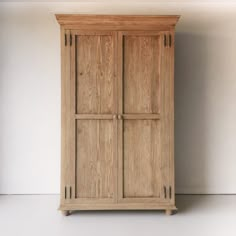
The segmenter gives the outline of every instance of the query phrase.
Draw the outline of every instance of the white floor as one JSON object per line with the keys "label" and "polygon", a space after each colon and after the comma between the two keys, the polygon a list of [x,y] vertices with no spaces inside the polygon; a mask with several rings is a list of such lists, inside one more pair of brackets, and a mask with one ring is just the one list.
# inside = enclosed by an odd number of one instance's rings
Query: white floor
{"label": "white floor", "polygon": [[154,211],[122,211],[116,212],[112,211],[98,212],[78,212],[66,217],[62,216],[57,210],[59,199],[59,195],[0,195],[0,235],[3,236],[59,236],[63,235],[72,236],[76,235],[83,236],[127,236],[142,236],[160,236],[164,235],[179,236],[232,236],[236,236],[236,195],[177,195],[177,206],[180,210],[176,215],[170,216],[166,216],[164,212]]}

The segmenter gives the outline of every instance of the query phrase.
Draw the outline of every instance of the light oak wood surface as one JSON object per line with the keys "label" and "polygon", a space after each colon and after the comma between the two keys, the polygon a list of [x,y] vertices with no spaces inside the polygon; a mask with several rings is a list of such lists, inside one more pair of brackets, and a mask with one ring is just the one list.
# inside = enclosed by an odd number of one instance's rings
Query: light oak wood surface
{"label": "light oak wood surface", "polygon": [[78,35],[76,38],[76,52],[77,70],[77,92],[76,96],[77,100],[77,114],[100,114],[113,113],[113,89],[113,78],[114,70],[113,72],[114,58],[114,42],[112,36],[102,35],[90,35],[82,36]]}
{"label": "light oak wood surface", "polygon": [[160,172],[161,174],[160,165],[160,122],[151,120],[124,120],[124,144],[123,148],[124,150],[124,155],[123,157],[124,161],[123,165],[124,171],[124,198],[135,197],[156,197],[160,198],[161,183]]}
{"label": "light oak wood surface", "polygon": [[76,178],[77,185],[76,198],[112,198],[114,195],[114,179],[113,175],[114,171],[113,144],[113,122],[109,120],[81,120],[77,122],[77,149],[76,147],[77,153],[76,152],[77,160],[77,180]]}
{"label": "light oak wood surface", "polygon": [[160,70],[160,36],[145,36],[144,33],[141,35],[127,35],[123,36],[123,61],[124,79],[123,77],[124,85],[124,113],[132,113],[130,114],[139,113],[159,113],[160,103],[160,84],[159,80]]}
{"label": "light oak wood surface", "polygon": [[169,30],[174,28],[180,16],[178,15],[169,15],[160,16],[162,15],[157,16],[153,15],[89,15],[67,14],[56,14],[56,17],[59,24],[68,29],[77,29],[94,30],[98,29],[109,30],[165,30]]}
{"label": "light oak wood surface", "polygon": [[73,210],[138,209],[164,209],[169,216],[175,209],[174,164],[174,28],[179,16],[126,16],[92,15],[56,15],[57,19],[61,26],[62,107],[62,151],[61,174],[61,203],[60,208],[66,216]]}

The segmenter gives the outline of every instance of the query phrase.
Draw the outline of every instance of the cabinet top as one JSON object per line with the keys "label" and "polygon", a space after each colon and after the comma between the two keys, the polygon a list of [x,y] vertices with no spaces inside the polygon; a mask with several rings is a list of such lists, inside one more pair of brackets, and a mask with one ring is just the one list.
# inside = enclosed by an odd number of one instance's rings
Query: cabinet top
{"label": "cabinet top", "polygon": [[118,30],[157,30],[164,29],[168,30],[174,28],[177,22],[180,17],[179,15],[92,15],[70,14],[56,14],[56,18],[59,24],[65,28],[70,29],[76,28],[79,29],[95,29]]}

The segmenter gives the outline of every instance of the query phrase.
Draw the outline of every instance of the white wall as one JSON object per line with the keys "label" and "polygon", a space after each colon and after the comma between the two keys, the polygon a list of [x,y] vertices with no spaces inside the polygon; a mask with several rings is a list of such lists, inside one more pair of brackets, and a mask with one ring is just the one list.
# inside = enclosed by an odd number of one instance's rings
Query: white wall
{"label": "white wall", "polygon": [[83,13],[126,14],[178,14],[182,15],[177,27],[176,40],[175,92],[176,104],[175,108],[176,142],[176,175],[177,193],[236,193],[236,22],[236,5],[232,3],[168,3],[158,4],[153,1],[146,3],[124,0],[121,1],[86,3],[0,3],[0,153],[0,193],[6,194],[29,193],[59,193],[60,159],[60,53],[59,26],[54,17],[54,13]]}

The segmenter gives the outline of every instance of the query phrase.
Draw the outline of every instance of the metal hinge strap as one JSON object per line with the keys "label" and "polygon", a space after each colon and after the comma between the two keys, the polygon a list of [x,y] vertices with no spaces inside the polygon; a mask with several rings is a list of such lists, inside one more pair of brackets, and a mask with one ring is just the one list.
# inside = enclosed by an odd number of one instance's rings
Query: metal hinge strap
{"label": "metal hinge strap", "polygon": [[69,196],[67,196],[67,188],[68,188],[66,185],[65,188],[64,192],[65,190],[65,196],[64,194],[65,199],[69,199],[67,198],[71,199],[72,197],[72,188],[70,185],[69,188]]}
{"label": "metal hinge strap", "polygon": [[67,35],[65,33],[65,40],[64,38],[65,42],[65,46],[67,46]]}
{"label": "metal hinge strap", "polygon": [[170,34],[169,33],[168,38],[167,40],[167,36],[168,35],[164,34],[164,47],[171,47],[172,45],[172,35]]}
{"label": "metal hinge strap", "polygon": [[165,34],[164,36],[164,44],[165,48],[167,44],[167,38]]}
{"label": "metal hinge strap", "polygon": [[167,197],[166,186],[164,186],[164,198],[166,198]]}
{"label": "metal hinge strap", "polygon": [[72,35],[70,33],[70,46],[72,46]]}

